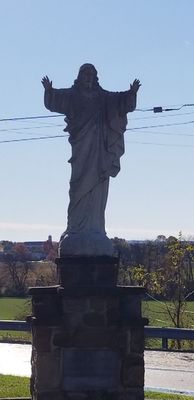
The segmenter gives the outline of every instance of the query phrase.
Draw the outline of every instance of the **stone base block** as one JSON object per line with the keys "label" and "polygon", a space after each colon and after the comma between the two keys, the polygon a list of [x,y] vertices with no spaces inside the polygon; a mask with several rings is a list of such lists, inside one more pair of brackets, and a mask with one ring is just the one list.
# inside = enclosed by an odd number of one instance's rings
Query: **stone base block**
{"label": "stone base block", "polygon": [[116,279],[119,260],[112,257],[89,257],[83,258],[67,257],[63,259],[58,259],[57,264],[59,271],[60,280],[63,286],[30,288],[29,292],[32,296],[32,307],[33,315],[31,319],[32,327],[32,367],[31,388],[32,400],[143,400],[144,372],[143,352],[144,348],[144,331],[143,326],[148,322],[141,316],[141,299],[144,289],[139,287],[126,287],[116,286]]}
{"label": "stone base block", "polygon": [[84,257],[68,256],[70,257],[57,258],[56,261],[58,272],[59,283],[65,288],[67,287],[82,286],[116,286],[119,266],[119,261],[117,257],[102,256]]}
{"label": "stone base block", "polygon": [[88,232],[90,233],[85,232],[85,233],[68,234],[64,236],[62,235],[59,245],[59,256],[62,258],[68,256],[112,256],[114,252],[113,245],[111,241],[105,234],[96,233]]}

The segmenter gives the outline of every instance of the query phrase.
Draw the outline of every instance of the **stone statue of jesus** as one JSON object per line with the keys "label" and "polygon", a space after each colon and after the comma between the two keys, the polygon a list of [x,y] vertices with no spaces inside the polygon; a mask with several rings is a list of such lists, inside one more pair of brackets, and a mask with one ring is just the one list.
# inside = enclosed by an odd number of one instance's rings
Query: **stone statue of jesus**
{"label": "stone statue of jesus", "polygon": [[109,182],[109,178],[117,175],[120,169],[120,158],[124,152],[124,134],[127,123],[127,113],[135,110],[137,93],[141,83],[136,79],[127,91],[121,92],[112,92],[102,89],[98,82],[97,71],[93,65],[88,63],[81,66],[77,78],[71,88],[59,89],[52,88],[52,81],[46,76],[41,80],[45,90],[44,100],[45,106],[50,111],[64,114],[67,125],[65,129],[69,134],[69,141],[72,147],[71,168],[71,175],[69,195],[70,199],[68,210],[67,230],[61,236],[59,251],[60,257],[71,256],[90,256],[113,255],[112,243],[105,234],[105,209],[107,201]]}

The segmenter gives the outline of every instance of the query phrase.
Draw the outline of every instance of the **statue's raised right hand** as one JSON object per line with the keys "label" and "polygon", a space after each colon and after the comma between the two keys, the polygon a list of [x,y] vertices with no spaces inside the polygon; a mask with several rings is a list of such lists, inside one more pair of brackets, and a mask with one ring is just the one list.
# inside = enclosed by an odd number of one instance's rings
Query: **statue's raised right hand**
{"label": "statue's raised right hand", "polygon": [[52,88],[52,81],[49,80],[48,76],[44,76],[41,81],[42,84],[46,91],[47,90],[48,90]]}

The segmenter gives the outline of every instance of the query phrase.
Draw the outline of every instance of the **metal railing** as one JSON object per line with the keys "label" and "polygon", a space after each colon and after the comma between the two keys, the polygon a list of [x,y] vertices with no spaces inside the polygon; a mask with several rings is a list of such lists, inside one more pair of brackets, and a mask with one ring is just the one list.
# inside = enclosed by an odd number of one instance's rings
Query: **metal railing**
{"label": "metal railing", "polygon": [[[145,326],[144,329],[145,334],[145,338],[158,338],[162,339],[162,349],[164,350],[168,350],[168,340],[170,339],[181,340],[194,340],[194,329],[176,328],[165,328],[149,326]],[[31,331],[31,325],[25,321],[7,320],[0,320],[0,330],[18,331],[29,332]]]}
{"label": "metal railing", "polygon": [[0,320],[0,330],[4,330],[17,331],[27,332],[31,331],[31,327],[30,324],[25,321],[9,320]]}
{"label": "metal railing", "polygon": [[168,350],[168,341],[169,339],[182,340],[194,340],[194,329],[178,328],[167,328],[157,327],[148,326],[144,327],[145,337],[146,338],[161,338],[162,340],[162,349],[164,350]]}

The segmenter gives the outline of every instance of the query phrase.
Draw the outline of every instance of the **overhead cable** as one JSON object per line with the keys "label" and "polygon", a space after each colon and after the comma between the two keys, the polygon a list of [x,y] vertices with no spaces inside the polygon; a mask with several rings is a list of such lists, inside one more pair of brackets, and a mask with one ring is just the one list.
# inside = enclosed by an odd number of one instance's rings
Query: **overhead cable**
{"label": "overhead cable", "polygon": [[[138,109],[137,107],[135,111],[140,111],[144,112],[148,111],[152,111],[155,113],[160,113],[164,111],[171,111],[180,110],[185,107],[194,107],[194,103],[187,103],[180,106],[175,107],[177,106],[166,108],[162,108],[164,107],[160,106],[150,108],[146,108]],[[63,114],[55,114],[53,115],[32,116],[20,117],[6,118],[0,119],[0,122],[14,121],[25,120],[44,119],[49,118],[54,118],[63,117]]]}
{"label": "overhead cable", "polygon": [[14,121],[25,120],[42,119],[51,118],[63,117],[65,115],[61,114],[57,114],[57,115],[35,116],[19,117],[8,118],[0,119],[0,122]]}
{"label": "overhead cable", "polygon": [[136,111],[142,111],[144,112],[149,111],[153,111],[155,113],[167,112],[171,111],[180,110],[185,107],[193,107],[194,105],[193,103],[184,104],[178,107],[164,108],[161,106],[154,107],[145,109],[136,109]]}
{"label": "overhead cable", "polygon": [[58,138],[65,137],[69,135],[53,135],[55,136],[50,136],[38,137],[37,139],[37,137],[16,139],[4,140],[0,141],[0,143],[5,143],[18,142],[31,141],[42,140]]}
{"label": "overhead cable", "polygon": [[[70,135],[65,135],[57,135],[51,136],[37,137],[18,139],[4,140],[0,141],[0,144],[6,143],[19,142],[35,141],[40,140],[54,139],[67,137]],[[194,145],[176,144],[159,143],[151,142],[145,142],[133,141],[129,141],[127,140],[128,143],[132,144],[151,145],[167,147],[194,147]]]}
{"label": "overhead cable", "polygon": [[153,125],[137,127],[128,128],[125,130],[130,131],[144,129],[154,128],[156,127],[160,127],[177,126],[182,125],[193,124],[194,122],[194,120],[190,121],[175,123],[171,123],[163,124]]}

